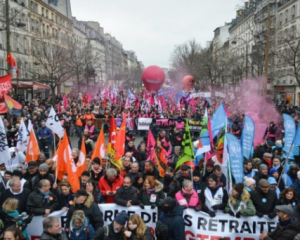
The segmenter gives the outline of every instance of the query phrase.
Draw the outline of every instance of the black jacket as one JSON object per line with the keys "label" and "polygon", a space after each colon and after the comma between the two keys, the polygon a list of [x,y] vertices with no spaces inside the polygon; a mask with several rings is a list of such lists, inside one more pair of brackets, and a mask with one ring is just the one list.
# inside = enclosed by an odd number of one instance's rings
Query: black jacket
{"label": "black jacket", "polygon": [[268,233],[268,237],[265,237],[264,240],[294,240],[295,236],[299,233],[300,233],[300,223],[298,219],[294,219],[287,225],[283,225],[279,222],[276,228],[272,232]]}
{"label": "black jacket", "polygon": [[43,232],[40,238],[40,240],[66,240],[68,239],[65,233],[63,232],[59,234],[55,235],[53,235],[47,232]]}
{"label": "black jacket", "polygon": [[118,188],[116,194],[114,198],[115,203],[122,206],[126,207],[128,201],[131,200],[132,205],[137,205],[138,203],[138,199],[137,190],[136,188],[132,186],[129,190],[128,194],[127,192],[126,194],[124,187]]}
{"label": "black jacket", "polygon": [[118,232],[120,233],[115,233],[113,227],[113,221],[112,223],[106,226],[99,228],[96,232],[94,236],[91,240],[123,240],[123,231]]}
{"label": "black jacket", "polygon": [[182,189],[182,184],[184,180],[191,180],[191,173],[187,178],[183,178],[180,173],[179,173],[175,175],[174,180],[172,185],[171,183],[169,194],[168,192],[168,196],[175,198],[175,194],[180,190]]}
{"label": "black jacket", "polygon": [[26,212],[26,208],[27,200],[31,192],[29,189],[25,188],[23,188],[21,193],[17,194],[13,194],[10,189],[7,189],[2,192],[0,198],[0,209],[2,209],[2,204],[9,198],[13,198],[18,199],[18,202],[19,200],[17,211],[18,209],[19,213]]}
{"label": "black jacket", "polygon": [[79,205],[74,203],[69,209],[67,213],[67,228],[69,228],[70,223],[72,215],[76,210],[80,210],[84,211],[85,215],[89,220],[89,223],[93,226],[95,230],[103,226],[104,224],[103,219],[103,215],[98,206],[94,201],[92,196],[90,193],[89,196],[86,200],[83,205]]}
{"label": "black jacket", "polygon": [[136,235],[136,229],[132,231],[130,229],[129,232],[130,230],[132,234],[131,235],[129,238],[126,239],[131,240],[154,240],[154,238],[149,228],[150,227],[147,227],[145,233],[144,232],[143,236],[139,237]]}
{"label": "black jacket", "polygon": [[273,212],[274,213],[276,214],[276,210],[275,207],[277,204],[277,196],[275,191],[270,190],[266,193],[263,192],[259,189],[257,189],[250,192],[251,198],[252,201],[256,209],[256,214],[258,215],[262,213],[264,215],[266,215]]}
{"label": "black jacket", "polygon": [[28,198],[26,207],[28,215],[29,214],[33,214],[36,216],[42,216],[45,214],[45,210],[50,208],[50,213],[59,209],[58,201],[56,195],[51,192],[50,195],[50,201],[49,203],[45,200],[43,195],[41,194],[39,190],[36,190],[30,194]]}

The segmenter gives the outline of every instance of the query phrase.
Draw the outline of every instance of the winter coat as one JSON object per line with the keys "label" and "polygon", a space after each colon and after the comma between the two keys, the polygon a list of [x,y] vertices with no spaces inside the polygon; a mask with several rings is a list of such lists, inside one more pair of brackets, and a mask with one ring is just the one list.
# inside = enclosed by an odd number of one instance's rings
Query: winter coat
{"label": "winter coat", "polygon": [[168,194],[168,196],[172,197],[174,198],[176,193],[182,189],[182,184],[184,180],[190,180],[192,181],[191,177],[191,173],[187,178],[183,178],[180,173],[177,173],[174,178],[173,184],[170,186],[170,190]]}
{"label": "winter coat", "polygon": [[[225,213],[229,213],[231,210],[229,203],[233,206],[234,210],[236,211],[240,208],[239,212],[240,212],[242,216],[254,216],[256,212],[256,210],[251,199],[250,200],[250,195],[246,189],[243,189],[243,192],[240,198],[238,199],[236,199],[231,193],[229,196],[229,201],[224,211]],[[242,201],[246,206],[246,208],[240,207]]]}
{"label": "winter coat", "polygon": [[169,214],[163,213],[160,215],[159,220],[164,224],[170,226],[168,227],[169,233],[169,239],[176,240],[181,240],[185,239],[185,223],[183,217],[183,209],[178,205],[177,205],[173,212]]}
{"label": "winter coat", "polygon": [[181,189],[181,191],[178,191],[175,196],[177,202],[180,206],[184,206],[192,208],[196,208],[196,207],[200,209],[201,210],[202,208],[200,200],[198,195],[196,191],[194,189],[192,194],[188,194],[184,193]]}
{"label": "winter coat", "polygon": [[280,198],[278,202],[278,205],[291,205],[293,208],[297,206],[298,205],[298,201],[296,200],[289,200],[284,197],[285,198]]}
{"label": "winter coat", "polygon": [[59,209],[62,209],[64,207],[70,208],[70,206],[71,206],[74,199],[73,193],[71,191],[68,196],[63,195],[65,194],[59,193],[58,196]]}
{"label": "winter coat", "polygon": [[0,209],[2,209],[2,204],[9,198],[14,198],[19,200],[17,201],[19,201],[17,210],[21,213],[24,212],[26,212],[26,208],[27,200],[31,192],[29,189],[25,188],[23,190],[22,188],[19,194],[12,193],[11,189],[7,189],[2,192],[1,191],[0,200]]}
{"label": "winter coat", "polygon": [[44,126],[46,127],[40,127],[38,131],[37,136],[38,138],[42,138],[39,140],[42,141],[44,143],[50,144],[51,142],[52,135],[51,131],[48,127]]}
{"label": "winter coat", "polygon": [[119,187],[114,198],[114,202],[119,205],[126,207],[127,206],[127,202],[130,200],[132,201],[131,204],[133,205],[137,205],[138,203],[138,199],[137,190],[136,188],[132,186],[129,190],[128,194],[127,192],[126,194],[124,187]]}
{"label": "winter coat", "polygon": [[297,196],[297,199],[300,199],[300,180],[296,180],[291,186],[295,191]]}
{"label": "winter coat", "polygon": [[136,234],[136,228],[134,231],[128,230],[131,231],[132,234],[131,235],[129,238],[125,237],[126,240],[154,240],[154,238],[149,228],[150,227],[147,227],[145,232],[142,237],[138,237]]}
{"label": "winter coat", "polygon": [[74,225],[73,221],[71,221],[70,226],[69,236],[69,240],[89,240],[95,235],[95,231],[91,224],[90,223],[89,224],[87,219],[86,218],[81,227],[77,228]]}
{"label": "winter coat", "polygon": [[68,240],[68,239],[64,231],[62,231],[62,233],[58,235],[52,235],[49,233],[44,231],[39,239],[42,240]]}
{"label": "winter coat", "polygon": [[96,232],[92,240],[123,240],[123,231],[121,231],[117,233],[114,232],[113,225],[113,221],[112,223],[106,226],[99,228]]}
{"label": "winter coat", "polygon": [[[228,203],[228,194],[226,190],[220,186],[214,189],[211,189],[208,187],[201,191],[200,196],[200,200],[202,204],[202,209],[205,213],[206,212],[212,211],[208,208],[210,207],[206,205],[206,198],[205,193],[206,189],[209,189],[211,191],[212,195],[214,198],[220,188],[223,192],[222,203],[220,203],[220,210],[224,210]],[[218,205],[217,203],[216,205]]]}
{"label": "winter coat", "polygon": [[298,219],[300,222],[300,203],[295,207],[293,208],[294,212],[294,217]]}
{"label": "winter coat", "polygon": [[280,221],[278,224],[276,228],[272,232],[268,233],[268,236],[263,239],[266,240],[294,240],[294,238],[300,231],[300,223],[298,219],[294,219],[292,222],[287,225],[283,226],[280,225]]}
{"label": "winter coat", "polygon": [[85,214],[85,216],[89,219],[89,223],[93,226],[94,229],[98,229],[98,228],[103,226],[104,222],[103,221],[103,215],[98,206],[94,201],[93,196],[89,193],[88,192],[89,195],[84,203],[85,204],[79,205],[74,203],[69,209],[67,213],[67,228],[69,228],[71,218],[73,214],[76,210],[82,210]]}
{"label": "winter coat", "polygon": [[50,185],[51,187],[50,189],[52,190],[53,185],[55,181],[55,179],[54,175],[50,173],[46,173],[45,175],[41,175],[39,172],[35,177],[32,178],[32,190],[37,190],[39,185],[39,183],[42,179],[46,179],[50,181]]}
{"label": "winter coat", "polygon": [[27,211],[25,211],[29,214],[33,214],[36,216],[41,216],[45,215],[45,211],[46,209],[50,209],[50,213],[59,209],[58,201],[56,195],[51,192],[50,191],[50,195],[49,202],[46,201],[43,195],[40,191],[41,190],[35,190],[34,192],[30,193],[30,194],[27,201],[26,207]]}
{"label": "winter coat", "polygon": [[[160,200],[165,198],[165,195],[163,191],[163,184],[160,182],[156,180],[156,182],[155,191],[150,194],[147,193],[147,191],[144,187],[140,190],[138,198],[139,203],[143,204],[144,205],[155,205],[159,207],[160,206],[159,204]],[[155,197],[154,196],[152,202],[151,200],[151,195],[155,195]],[[155,202],[154,199],[155,198]]]}
{"label": "winter coat", "polygon": [[251,199],[254,205],[256,210],[256,214],[263,213],[261,214],[266,215],[273,212],[273,213],[277,213],[276,212],[275,206],[277,205],[277,195],[275,191],[270,190],[266,193],[262,192],[260,189],[256,189],[250,193],[251,197]]}
{"label": "winter coat", "polygon": [[106,175],[101,177],[99,182],[98,184],[98,188],[100,191],[105,200],[105,203],[114,203],[114,195],[107,196],[106,193],[108,191],[116,191],[118,187],[119,188],[122,187],[123,183],[123,177],[121,176],[117,176],[113,183],[112,181],[112,186],[109,185],[107,178],[107,176]]}

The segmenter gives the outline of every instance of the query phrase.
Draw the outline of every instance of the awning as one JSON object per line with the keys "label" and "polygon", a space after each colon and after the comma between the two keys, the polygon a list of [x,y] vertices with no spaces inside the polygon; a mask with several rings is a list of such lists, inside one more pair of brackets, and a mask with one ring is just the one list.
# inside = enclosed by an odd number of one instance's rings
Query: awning
{"label": "awning", "polygon": [[50,86],[48,86],[48,85],[36,82],[28,81],[29,82],[25,81],[18,81],[17,83],[13,83],[13,86],[17,88],[33,88],[33,90],[45,89],[49,89],[50,91]]}

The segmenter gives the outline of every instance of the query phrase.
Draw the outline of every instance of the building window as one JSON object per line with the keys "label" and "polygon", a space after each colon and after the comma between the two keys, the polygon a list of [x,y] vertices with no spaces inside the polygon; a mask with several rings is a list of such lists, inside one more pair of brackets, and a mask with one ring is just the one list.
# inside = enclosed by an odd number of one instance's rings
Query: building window
{"label": "building window", "polygon": [[44,15],[44,8],[42,6],[41,11],[43,17]]}
{"label": "building window", "polygon": [[285,23],[289,22],[288,21],[288,10],[286,10],[285,13]]}
{"label": "building window", "polygon": [[282,23],[282,17],[283,17],[282,13],[280,13],[279,20],[279,24],[281,27]]}
{"label": "building window", "polygon": [[291,19],[294,19],[296,15],[296,6],[294,6],[296,5],[292,6],[291,15]]}

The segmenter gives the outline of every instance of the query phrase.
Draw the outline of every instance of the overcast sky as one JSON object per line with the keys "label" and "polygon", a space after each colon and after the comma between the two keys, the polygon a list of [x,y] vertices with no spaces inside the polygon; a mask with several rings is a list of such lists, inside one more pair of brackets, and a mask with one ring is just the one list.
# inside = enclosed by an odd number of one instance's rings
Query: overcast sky
{"label": "overcast sky", "polygon": [[119,40],[123,45],[123,49],[135,51],[139,60],[143,62],[146,67],[153,64],[163,67],[169,67],[170,57],[175,45],[181,44],[190,39],[194,38],[203,46],[213,38],[213,32],[218,26],[223,26],[225,22],[230,22],[235,16],[237,5],[241,3],[241,0],[71,0],[72,8],[72,13],[78,20],[89,21],[98,21],[104,29],[104,31],[111,34]]}

